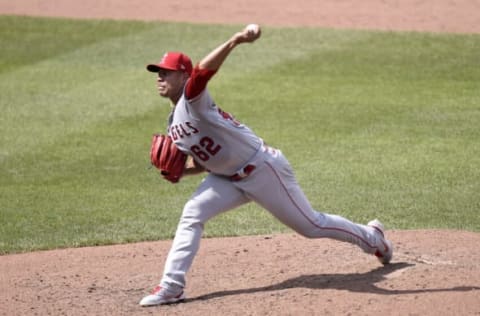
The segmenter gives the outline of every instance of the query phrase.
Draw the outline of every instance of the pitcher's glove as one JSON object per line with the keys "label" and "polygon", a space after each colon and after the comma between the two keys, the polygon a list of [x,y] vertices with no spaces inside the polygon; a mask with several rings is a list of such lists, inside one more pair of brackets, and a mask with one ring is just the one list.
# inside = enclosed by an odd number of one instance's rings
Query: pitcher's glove
{"label": "pitcher's glove", "polygon": [[173,183],[177,183],[182,176],[185,168],[185,164],[187,159],[187,155],[178,149],[169,136],[157,134],[154,134],[152,140],[150,155],[152,165],[159,169],[162,176],[167,180]]}

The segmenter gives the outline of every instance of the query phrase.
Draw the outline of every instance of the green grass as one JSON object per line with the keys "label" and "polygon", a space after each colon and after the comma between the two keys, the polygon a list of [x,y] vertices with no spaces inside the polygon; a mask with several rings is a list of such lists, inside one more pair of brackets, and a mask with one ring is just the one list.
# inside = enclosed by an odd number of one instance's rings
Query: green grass
{"label": "green grass", "polygon": [[[444,228],[480,231],[480,57],[480,36],[394,32],[338,31],[321,29],[265,28],[262,39],[255,44],[238,47],[209,86],[219,105],[250,126],[269,143],[282,149],[294,166],[298,179],[312,203],[319,210],[340,214],[360,223],[377,216],[390,228],[401,229],[424,228]],[[169,104],[157,96],[154,76],[144,71],[145,64],[158,60],[165,50],[183,50],[196,61],[237,30],[234,26],[139,22],[71,20],[0,16],[0,108],[0,254],[61,247],[107,244],[172,238],[183,205],[200,181],[199,177],[185,178],[179,185],[171,185],[158,177],[153,169],[147,169],[151,133],[164,130]],[[206,227],[205,236],[261,234],[289,231],[256,205],[251,204],[211,220]]]}

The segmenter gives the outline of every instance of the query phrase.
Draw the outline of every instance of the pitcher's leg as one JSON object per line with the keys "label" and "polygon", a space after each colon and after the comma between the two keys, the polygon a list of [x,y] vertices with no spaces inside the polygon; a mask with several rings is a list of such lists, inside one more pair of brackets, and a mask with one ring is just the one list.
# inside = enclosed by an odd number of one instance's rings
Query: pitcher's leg
{"label": "pitcher's leg", "polygon": [[365,225],[355,223],[343,217],[342,216],[318,212],[314,210],[306,211],[312,214],[306,216],[315,218],[312,224],[316,227],[315,228],[307,232],[306,236],[312,238],[326,237],[341,241],[348,242],[357,245],[365,252],[373,255],[377,249],[378,240],[377,236],[372,228]]}
{"label": "pitcher's leg", "polygon": [[372,254],[376,252],[379,241],[379,237],[371,227],[354,223],[340,216],[317,212],[312,207],[297,182],[288,162],[282,155],[274,159],[268,160],[263,167],[257,170],[252,179],[248,179],[249,183],[240,184],[246,190],[253,200],[269,211],[273,215],[284,224],[304,236],[310,238],[321,238],[325,237],[347,242],[357,245],[364,251]]}
{"label": "pitcher's leg", "polygon": [[204,225],[208,220],[224,211],[232,209],[245,203],[249,202],[249,199],[228,180],[214,175],[209,175],[201,184],[190,200],[185,205],[175,236],[172,246],[166,261],[161,286],[167,288],[176,286],[183,288],[185,285],[185,276],[191,265],[198,250],[203,231]]}

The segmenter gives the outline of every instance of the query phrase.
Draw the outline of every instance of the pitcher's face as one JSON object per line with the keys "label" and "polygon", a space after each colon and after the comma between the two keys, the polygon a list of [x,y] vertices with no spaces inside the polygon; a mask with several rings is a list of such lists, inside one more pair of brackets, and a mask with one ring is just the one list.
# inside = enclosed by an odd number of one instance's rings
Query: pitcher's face
{"label": "pitcher's face", "polygon": [[176,71],[165,69],[159,69],[157,79],[157,86],[160,96],[169,98],[173,101],[176,101],[181,96],[185,82],[188,76],[185,72],[181,71]]}

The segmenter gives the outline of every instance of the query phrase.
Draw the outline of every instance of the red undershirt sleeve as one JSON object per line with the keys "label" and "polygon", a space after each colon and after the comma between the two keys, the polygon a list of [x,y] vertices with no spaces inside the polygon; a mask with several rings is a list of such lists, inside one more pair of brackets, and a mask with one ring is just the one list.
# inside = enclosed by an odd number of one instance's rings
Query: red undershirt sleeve
{"label": "red undershirt sleeve", "polygon": [[198,96],[206,87],[208,82],[213,76],[216,72],[216,70],[200,69],[197,64],[193,69],[191,76],[186,85],[185,92],[186,100],[190,100]]}

